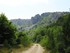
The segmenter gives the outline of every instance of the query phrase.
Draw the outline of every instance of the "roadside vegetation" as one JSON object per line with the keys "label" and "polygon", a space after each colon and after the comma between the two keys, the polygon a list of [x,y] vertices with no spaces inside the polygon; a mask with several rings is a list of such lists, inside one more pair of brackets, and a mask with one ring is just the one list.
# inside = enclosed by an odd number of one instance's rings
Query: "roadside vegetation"
{"label": "roadside vegetation", "polygon": [[[29,47],[31,43],[29,38],[26,34],[26,33],[22,31],[23,32],[18,32],[16,28],[7,18],[4,14],[0,14],[0,53],[10,53],[14,50],[12,49],[20,48],[22,48]],[[20,49],[20,50],[21,50],[22,49]]]}
{"label": "roadside vegetation", "polygon": [[48,53],[46,52],[48,49],[49,53],[70,53],[70,14],[64,14],[63,16],[59,17],[59,19],[55,22],[54,22],[51,24],[47,26],[43,27],[38,27],[32,30],[33,32],[34,30],[33,35],[33,41],[39,43],[46,49],[45,53]]}
{"label": "roadside vegetation", "polygon": [[[18,52],[19,53],[24,50],[31,46],[33,42],[34,43],[38,43],[42,45],[45,49],[46,50],[45,53],[49,52],[50,53],[70,53],[70,13],[66,13],[64,14],[57,19],[56,21],[52,22],[50,20],[50,24],[46,26],[46,24],[44,27],[42,23],[42,26],[40,22],[38,22],[38,24],[40,23],[40,25],[38,25],[33,28],[29,30],[25,31],[26,30],[18,31],[17,29],[7,18],[4,14],[0,14],[0,53],[12,53],[10,52],[17,53]],[[44,22],[43,19],[42,21]]]}

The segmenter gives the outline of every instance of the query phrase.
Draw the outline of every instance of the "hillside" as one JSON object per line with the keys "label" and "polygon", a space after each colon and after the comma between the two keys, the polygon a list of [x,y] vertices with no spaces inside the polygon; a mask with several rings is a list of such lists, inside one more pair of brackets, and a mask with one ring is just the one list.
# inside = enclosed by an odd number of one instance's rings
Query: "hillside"
{"label": "hillside", "polygon": [[40,15],[38,14],[33,17],[30,18],[32,19],[15,19],[11,20],[12,23],[17,26],[18,29],[19,27],[20,31],[22,29],[23,30],[25,30],[23,29],[28,30],[35,27],[42,25],[42,26],[46,26],[54,22],[56,22],[57,19],[62,15],[69,13],[70,12],[45,12],[47,13],[43,13]]}
{"label": "hillside", "polygon": [[[43,47],[45,50],[44,52],[55,53],[70,53],[70,12],[54,12],[52,13],[45,13],[45,15],[43,14],[39,15],[39,14],[36,15],[32,18],[28,20],[20,19],[14,22],[14,21],[11,23],[4,14],[0,14],[0,41],[1,39],[0,44],[0,53],[11,53],[11,52],[16,53],[20,53],[20,52],[24,53],[28,52],[27,53],[29,52],[32,53],[36,52],[34,53],[42,53],[43,51]],[[37,43],[34,49],[32,48],[33,49],[32,51],[30,47],[29,50],[24,51],[24,48],[29,47],[34,43]],[[42,47],[41,48],[39,44],[41,44]],[[22,49],[23,50],[18,50],[18,49]],[[18,32],[17,30],[18,28]],[[7,52],[6,51],[7,48]]]}
{"label": "hillside", "polygon": [[30,19],[13,19],[11,20],[10,20],[13,24],[19,28],[21,27],[25,28],[23,27],[28,27],[32,25],[32,23]]}

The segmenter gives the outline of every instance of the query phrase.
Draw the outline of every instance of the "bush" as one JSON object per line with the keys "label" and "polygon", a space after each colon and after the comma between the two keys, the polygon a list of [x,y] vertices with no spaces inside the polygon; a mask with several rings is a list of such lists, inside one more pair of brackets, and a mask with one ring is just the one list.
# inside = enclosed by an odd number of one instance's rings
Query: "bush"
{"label": "bush", "polygon": [[70,53],[70,48],[69,46],[66,50],[66,53]]}
{"label": "bush", "polygon": [[18,39],[19,40],[18,43],[23,45],[24,46],[29,46],[30,45],[30,41],[28,37],[25,32],[19,32]]}

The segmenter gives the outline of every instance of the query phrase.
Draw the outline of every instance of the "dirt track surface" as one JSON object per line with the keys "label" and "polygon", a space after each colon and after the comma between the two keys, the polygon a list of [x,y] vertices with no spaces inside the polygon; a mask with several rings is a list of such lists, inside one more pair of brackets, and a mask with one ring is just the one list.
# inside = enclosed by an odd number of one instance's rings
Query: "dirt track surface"
{"label": "dirt track surface", "polygon": [[36,44],[35,43],[32,47],[27,50],[22,52],[23,53],[43,53],[44,49],[40,46],[42,45]]}

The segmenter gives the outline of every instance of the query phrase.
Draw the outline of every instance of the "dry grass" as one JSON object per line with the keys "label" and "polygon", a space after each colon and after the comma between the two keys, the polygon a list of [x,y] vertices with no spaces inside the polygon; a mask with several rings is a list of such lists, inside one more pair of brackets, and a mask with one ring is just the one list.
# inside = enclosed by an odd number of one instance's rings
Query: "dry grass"
{"label": "dry grass", "polygon": [[0,48],[0,53],[9,53],[8,48]]}
{"label": "dry grass", "polygon": [[12,49],[12,53],[22,53],[22,51],[26,50],[31,47],[29,46],[30,47],[26,47],[14,48]]}
{"label": "dry grass", "polygon": [[29,47],[30,49],[31,44],[30,46],[26,47],[21,46],[16,48],[12,48],[10,49],[3,47],[4,48],[0,48],[0,53],[22,53],[22,51],[27,50]]}
{"label": "dry grass", "polygon": [[22,53],[22,51],[23,51],[29,48],[30,47],[22,47],[18,48],[14,48],[10,49],[6,48],[2,48],[0,49],[0,53]]}
{"label": "dry grass", "polygon": [[45,49],[44,53],[50,53],[50,50],[45,48],[43,49]]}

